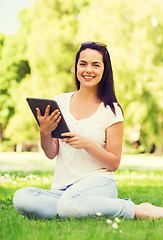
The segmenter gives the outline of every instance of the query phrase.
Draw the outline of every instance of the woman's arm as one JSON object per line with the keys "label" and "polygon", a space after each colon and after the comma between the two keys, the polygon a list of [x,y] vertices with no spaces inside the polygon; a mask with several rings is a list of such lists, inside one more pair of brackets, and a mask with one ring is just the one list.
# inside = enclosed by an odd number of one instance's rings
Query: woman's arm
{"label": "woman's arm", "polygon": [[35,109],[37,110],[37,115],[40,125],[40,136],[41,146],[43,150],[48,158],[52,159],[58,154],[59,148],[59,144],[58,139],[56,139],[52,138],[51,132],[56,129],[57,126],[61,119],[60,113],[59,110],[56,110],[50,115],[49,116],[50,106],[47,106],[46,111],[45,109],[45,114],[46,115],[42,116],[39,108]]}
{"label": "woman's arm", "polygon": [[96,143],[86,138],[75,133],[64,133],[63,136],[69,136],[72,138],[66,138],[61,141],[63,141],[74,147],[78,149],[85,149],[101,166],[109,170],[110,171],[116,171],[118,168],[120,163],[121,157],[122,148],[123,134],[123,122],[119,122],[114,124],[106,129],[106,150],[97,145]]}
{"label": "woman's arm", "polygon": [[106,129],[106,150],[98,146],[93,141],[90,143],[88,143],[88,146],[84,149],[90,154],[96,159],[98,163],[107,169],[111,171],[115,171],[118,169],[121,159],[122,146],[123,138],[123,122],[121,122],[114,124]]}
{"label": "woman's arm", "polygon": [[58,153],[59,149],[59,144],[58,139],[54,138],[52,138],[51,134],[47,135],[44,135],[40,130],[40,136],[41,146],[45,154],[49,159],[53,159]]}

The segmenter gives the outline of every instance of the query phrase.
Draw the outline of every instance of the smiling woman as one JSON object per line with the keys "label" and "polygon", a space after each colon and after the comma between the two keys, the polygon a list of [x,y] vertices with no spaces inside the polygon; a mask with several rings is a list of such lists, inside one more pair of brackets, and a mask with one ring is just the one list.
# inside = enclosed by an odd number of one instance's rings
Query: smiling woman
{"label": "smiling woman", "polygon": [[154,218],[159,218],[163,217],[163,208],[159,208],[147,203],[136,205],[129,199],[118,199],[117,188],[114,173],[118,168],[121,160],[122,145],[123,137],[123,117],[122,110],[115,95],[112,68],[109,54],[106,45],[94,42],[88,42],[82,44],[76,56],[75,67],[75,76],[77,87],[77,91],[58,95],[54,99],[58,102],[59,106],[70,129],[70,133],[63,133],[64,139],[52,138],[51,131],[55,129],[60,121],[60,112],[49,114],[51,108],[47,107],[43,117],[40,111],[37,107],[37,115],[40,125],[40,129],[41,145],[47,157],[51,159],[57,156],[54,177],[51,190],[30,187],[21,189],[16,192],[14,196],[14,204],[17,210],[28,216],[34,216],[42,218],[51,218],[57,215],[61,217],[76,217],[95,216],[97,212],[102,215],[114,217],[118,216],[131,219],[135,217]]}

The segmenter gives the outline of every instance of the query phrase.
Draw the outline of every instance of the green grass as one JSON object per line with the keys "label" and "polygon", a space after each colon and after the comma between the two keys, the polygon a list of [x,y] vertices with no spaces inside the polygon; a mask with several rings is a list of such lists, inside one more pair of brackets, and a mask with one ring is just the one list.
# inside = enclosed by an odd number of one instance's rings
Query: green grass
{"label": "green grass", "polygon": [[[153,240],[162,239],[163,231],[163,219],[157,220],[128,220],[122,219],[118,224],[118,229],[114,229],[111,224],[106,223],[107,217],[103,217],[85,218],[80,220],[71,218],[72,219],[63,220],[56,218],[49,220],[31,220],[17,213],[13,205],[12,200],[14,192],[21,187],[30,186],[34,186],[49,189],[53,178],[53,167],[54,165],[52,161],[48,161],[44,158],[40,158],[34,155],[25,154],[27,155],[12,155],[8,157],[4,156],[0,156],[0,166],[2,170],[0,176],[0,239],[3,240],[49,240],[53,239],[76,240],[93,240],[116,239],[135,240],[139,239],[146,240]],[[146,170],[130,166],[126,166],[117,171],[116,176],[119,193],[119,197],[124,198],[131,198],[136,204],[147,201],[159,206],[163,206],[163,177],[162,179],[163,169],[146,169]],[[114,218],[112,223],[116,222]]]}

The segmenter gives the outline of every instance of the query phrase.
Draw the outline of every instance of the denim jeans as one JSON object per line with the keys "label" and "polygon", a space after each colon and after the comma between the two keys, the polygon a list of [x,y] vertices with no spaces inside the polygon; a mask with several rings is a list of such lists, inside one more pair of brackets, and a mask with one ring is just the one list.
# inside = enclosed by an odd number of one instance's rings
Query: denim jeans
{"label": "denim jeans", "polygon": [[98,212],[105,216],[113,217],[117,216],[131,219],[134,218],[134,203],[129,199],[123,199],[117,198],[117,189],[116,182],[109,178],[101,176],[96,176],[87,177],[63,189],[50,190],[46,190],[38,188],[32,187],[26,187],[18,190],[14,195],[13,202],[15,207],[17,211],[25,215],[30,216],[34,216],[40,218],[52,218],[57,215],[61,217],[74,217],[79,218],[87,216],[94,216]]}

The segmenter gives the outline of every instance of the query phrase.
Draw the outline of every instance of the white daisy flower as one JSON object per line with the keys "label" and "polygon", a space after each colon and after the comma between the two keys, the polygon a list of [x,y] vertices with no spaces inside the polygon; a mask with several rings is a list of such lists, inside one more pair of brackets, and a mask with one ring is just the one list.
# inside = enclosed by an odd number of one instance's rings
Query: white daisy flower
{"label": "white daisy flower", "polygon": [[115,221],[118,223],[122,221],[117,217],[116,216]]}
{"label": "white daisy flower", "polygon": [[112,221],[111,219],[107,219],[106,221],[109,225],[110,223],[111,225]]}
{"label": "white daisy flower", "polygon": [[118,229],[118,224],[117,223],[113,223],[112,226],[114,229]]}
{"label": "white daisy flower", "polygon": [[97,216],[99,217],[103,215],[102,214],[101,212],[97,212],[96,215]]}

